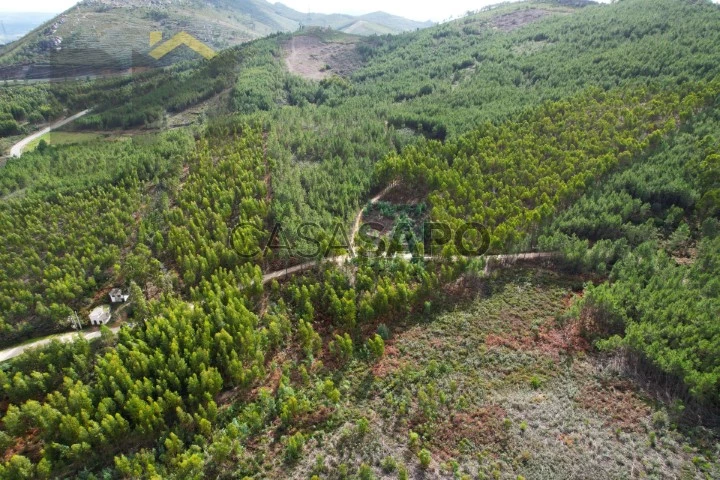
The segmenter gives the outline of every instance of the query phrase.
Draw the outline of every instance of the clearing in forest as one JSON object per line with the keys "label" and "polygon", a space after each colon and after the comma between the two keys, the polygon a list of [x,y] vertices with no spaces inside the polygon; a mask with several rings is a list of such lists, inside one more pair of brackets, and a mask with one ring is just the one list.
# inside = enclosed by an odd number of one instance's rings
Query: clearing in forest
{"label": "clearing in forest", "polygon": [[551,11],[540,9],[531,8],[529,9],[523,9],[499,16],[492,21],[492,25],[493,27],[505,32],[509,32],[539,20],[544,17],[553,13]]}
{"label": "clearing in forest", "polygon": [[349,76],[361,66],[362,62],[360,55],[356,51],[354,42],[341,42],[325,41],[313,35],[294,36],[285,46],[285,59],[287,67],[290,72],[311,80],[321,80],[332,75],[338,75],[344,77]]}

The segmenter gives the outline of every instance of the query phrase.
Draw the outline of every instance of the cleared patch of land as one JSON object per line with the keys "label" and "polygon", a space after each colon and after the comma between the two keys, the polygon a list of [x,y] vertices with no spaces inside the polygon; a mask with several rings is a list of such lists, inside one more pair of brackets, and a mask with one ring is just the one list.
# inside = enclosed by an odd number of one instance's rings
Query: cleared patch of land
{"label": "cleared patch of land", "polygon": [[[299,478],[341,478],[366,464],[377,478],[397,478],[398,469],[407,469],[410,478],[500,478],[504,479],[639,478],[718,478],[711,447],[715,431],[701,427],[686,430],[681,413],[660,402],[594,351],[565,312],[582,291],[584,278],[541,268],[500,273],[486,279],[467,277],[446,288],[446,303],[431,306],[430,311],[388,323],[390,335],[383,358],[369,369],[361,362],[350,365],[333,379],[346,390],[346,400],[334,408],[308,417],[308,442],[302,460],[290,470],[287,464],[266,464],[270,477]],[[276,434],[271,427],[262,438],[268,441],[248,446],[248,458],[273,458]],[[419,451],[426,448],[431,458],[426,468],[421,467]]]}
{"label": "cleared patch of land", "polygon": [[212,117],[220,114],[224,112],[229,101],[232,89],[228,88],[206,100],[187,109],[177,113],[167,115],[167,128],[178,128],[191,125],[201,120],[203,116],[207,116]]}
{"label": "cleared patch of land", "polygon": [[354,42],[347,42],[325,41],[313,35],[294,36],[285,46],[285,59],[287,68],[290,72],[311,80],[320,80],[335,75],[345,77],[349,76],[362,65],[362,59],[356,51]]}
{"label": "cleared patch of land", "polygon": [[515,11],[507,14],[501,15],[493,19],[491,23],[493,27],[505,32],[509,32],[539,20],[545,16],[555,13],[548,10],[532,8]]}

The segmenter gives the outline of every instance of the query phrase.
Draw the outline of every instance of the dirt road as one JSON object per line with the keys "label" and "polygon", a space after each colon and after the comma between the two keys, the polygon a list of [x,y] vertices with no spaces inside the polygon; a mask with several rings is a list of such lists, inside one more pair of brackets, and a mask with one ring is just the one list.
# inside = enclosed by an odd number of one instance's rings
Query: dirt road
{"label": "dirt road", "polygon": [[[363,216],[364,208],[361,208],[356,217],[350,237],[351,250],[354,250],[354,246],[355,238],[357,235],[361,226],[362,216]],[[398,184],[393,182],[380,192],[378,195],[371,199],[369,203],[373,205],[377,203],[392,189]]]}
{"label": "dirt road", "polygon": [[[100,331],[94,331],[92,332],[73,332],[50,337],[30,343],[0,351],[0,363],[18,356],[30,349],[41,347],[47,345],[55,340],[65,343],[76,340],[80,336],[81,336],[88,340],[99,338],[101,334]],[[113,333],[117,333],[120,329],[120,327],[114,327],[110,329]]]}
{"label": "dirt road", "polygon": [[[489,274],[493,267],[504,267],[512,265],[519,261],[551,259],[556,258],[559,254],[552,252],[533,252],[529,253],[507,254],[483,256],[486,262],[484,271],[485,275]],[[309,270],[318,265],[318,261],[312,261],[284,269],[272,272],[263,275],[263,284],[266,284],[276,279],[280,279]],[[352,258],[350,255],[345,255],[323,259],[321,263],[333,263],[341,265]],[[396,255],[392,258],[409,261],[414,258],[412,254],[408,253],[406,254]],[[440,257],[424,256],[422,260],[429,261],[436,260]],[[458,258],[451,258],[452,262]]]}
{"label": "dirt road", "polygon": [[27,145],[46,134],[80,118],[90,112],[90,108],[65,119],[59,121],[25,138],[13,146],[10,151],[10,157],[20,157]]}
{"label": "dirt road", "polygon": [[[548,252],[534,253],[527,253],[495,255],[485,256],[485,275],[489,274],[491,267],[504,267],[523,260],[550,259],[557,256],[557,254]],[[320,261],[313,261],[265,274],[262,279],[263,284],[309,270],[321,263],[325,264],[330,263],[341,265],[352,258],[351,254],[336,257],[326,258]],[[18,356],[29,349],[40,347],[48,344],[53,340],[68,342],[76,339],[79,333],[73,332],[40,340],[16,347],[0,351],[0,363]],[[351,233],[351,242],[354,242],[354,238],[358,232],[362,221],[363,209],[361,209],[356,216]],[[369,201],[372,205],[379,202],[396,184],[394,182]],[[100,331],[81,333],[86,340],[99,338]],[[393,257],[409,261],[413,259],[413,254],[407,253]],[[424,260],[431,261],[437,257],[425,256]],[[120,326],[110,329],[116,334]]]}
{"label": "dirt road", "polygon": [[[546,259],[550,259],[556,257],[557,253],[547,252],[531,252],[529,253],[490,255],[484,257],[485,261],[485,275],[489,274],[492,267],[502,267],[513,264],[519,261]],[[284,269],[268,273],[263,276],[263,284],[309,270],[321,263],[333,263],[340,265],[353,258],[350,254],[336,257],[326,258],[320,261],[312,261]],[[354,253],[354,242],[361,225],[364,208],[361,208],[355,218],[350,238],[351,246],[351,252]],[[368,202],[371,204],[376,204],[391,190],[398,184],[394,181]],[[413,255],[409,253],[405,254],[397,255],[394,258],[402,259],[408,261],[413,260]],[[426,256],[423,259],[430,262],[438,257]],[[457,257],[450,260],[457,260]]]}

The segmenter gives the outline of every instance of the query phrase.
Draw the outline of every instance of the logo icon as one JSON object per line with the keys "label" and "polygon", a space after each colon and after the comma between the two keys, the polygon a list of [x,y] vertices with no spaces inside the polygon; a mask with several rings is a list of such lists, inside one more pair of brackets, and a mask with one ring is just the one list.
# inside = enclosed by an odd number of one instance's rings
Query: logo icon
{"label": "logo icon", "polygon": [[181,32],[175,35],[167,41],[161,43],[163,36],[162,32],[155,31],[150,33],[150,47],[157,46],[148,54],[155,59],[159,60],[177,48],[183,45],[188,47],[205,58],[210,59],[216,56],[216,52],[211,48],[186,32]]}

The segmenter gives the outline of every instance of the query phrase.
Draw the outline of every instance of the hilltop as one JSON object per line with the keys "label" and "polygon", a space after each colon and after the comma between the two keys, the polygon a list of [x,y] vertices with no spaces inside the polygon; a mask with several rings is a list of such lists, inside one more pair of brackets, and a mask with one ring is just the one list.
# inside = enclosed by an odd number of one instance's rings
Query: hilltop
{"label": "hilltop", "polygon": [[[417,22],[379,12],[358,17],[336,14],[300,13],[280,3],[272,4],[264,0],[176,0],[168,2],[129,0],[84,0],[74,7],[43,24],[24,37],[0,49],[0,79],[31,78],[47,78],[88,75],[122,71],[133,65],[133,55],[149,51],[150,32],[162,32],[165,40],[180,32],[186,32],[217,51],[279,32],[289,32],[308,27],[323,27],[360,35],[391,34],[428,27],[432,22]],[[193,58],[187,51],[182,50],[164,60],[165,65],[186,58]]]}

